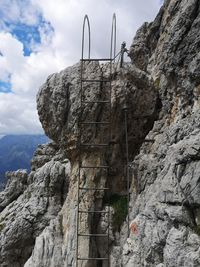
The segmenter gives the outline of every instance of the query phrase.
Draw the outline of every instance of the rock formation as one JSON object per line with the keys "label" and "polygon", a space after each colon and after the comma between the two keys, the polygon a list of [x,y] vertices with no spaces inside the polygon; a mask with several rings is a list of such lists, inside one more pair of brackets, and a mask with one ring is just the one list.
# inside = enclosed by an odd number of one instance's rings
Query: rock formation
{"label": "rock formation", "polygon": [[52,219],[56,217],[65,199],[68,189],[70,168],[70,164],[64,155],[60,152],[55,144],[50,144],[39,146],[32,160],[32,170],[29,175],[23,170],[7,173],[8,179],[8,183],[6,189],[0,193],[0,207],[1,211],[0,218],[0,242],[1,246],[0,251],[0,266],[4,267],[8,266],[19,267],[23,266],[25,262],[31,255],[35,239],[48,224]]}
{"label": "rock formation", "polygon": [[[200,179],[199,175],[200,163],[200,56],[200,0],[166,0],[154,22],[145,24],[138,30],[129,51],[132,63],[125,63],[123,69],[116,68],[113,75],[112,90],[112,138],[110,153],[95,148],[91,153],[84,151],[80,156],[82,162],[89,164],[108,161],[111,167],[109,174],[98,173],[87,169],[81,176],[81,184],[90,183],[97,186],[106,185],[110,187],[110,197],[117,196],[119,201],[126,193],[126,177],[124,171],[125,163],[124,122],[123,105],[127,100],[128,108],[128,134],[130,157],[130,171],[131,177],[129,211],[130,209],[130,233],[128,234],[127,220],[126,216],[115,219],[122,208],[111,202],[112,220],[109,230],[106,223],[108,218],[104,216],[92,223],[87,214],[82,220],[82,228],[86,231],[93,228],[100,232],[110,231],[110,265],[114,267],[190,267],[200,267]],[[47,145],[39,146],[32,161],[32,172],[28,174],[22,170],[8,174],[9,182],[5,190],[0,195],[0,267],[48,267],[75,266],[78,157],[77,137],[78,133],[78,119],[80,115],[80,65],[77,64],[49,77],[45,84],[40,88],[37,99],[38,113],[45,132],[53,141]],[[105,195],[88,192],[83,195],[81,204],[85,207],[100,207],[107,210],[109,206]],[[82,116],[95,119],[106,118],[106,107],[100,108],[96,103],[85,106]],[[101,66],[97,62],[86,64],[85,70],[87,78],[92,79],[101,75],[100,66],[108,78],[108,65]],[[100,140],[104,135],[104,130],[96,126],[84,127],[84,141]],[[87,86],[86,100],[91,100],[107,94],[106,87],[104,93],[96,84],[92,83]],[[96,240],[92,245],[96,255],[103,255],[104,243]],[[89,255],[91,243],[86,239],[81,241],[82,254]],[[85,261],[81,266],[107,266],[105,262],[99,264]],[[149,138],[153,142],[146,142]]]}

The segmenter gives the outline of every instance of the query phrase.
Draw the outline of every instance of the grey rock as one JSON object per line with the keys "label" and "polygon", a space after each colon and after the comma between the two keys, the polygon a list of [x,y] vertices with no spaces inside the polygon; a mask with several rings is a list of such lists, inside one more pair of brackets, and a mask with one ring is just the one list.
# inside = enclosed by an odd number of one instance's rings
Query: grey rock
{"label": "grey rock", "polygon": [[[8,185],[4,194],[11,191],[10,196],[12,199],[0,214],[0,242],[1,246],[0,253],[0,266],[11,266],[15,267],[22,266],[30,255],[33,247],[35,239],[49,223],[51,219],[56,217],[63,204],[65,195],[68,189],[68,176],[70,169],[70,164],[62,154],[57,161],[58,155],[55,155],[51,160],[30,174],[33,182],[28,184],[21,194],[13,199],[12,188],[13,190],[13,183]],[[15,184],[19,183],[15,175]],[[24,173],[27,182],[27,173]]]}
{"label": "grey rock", "polygon": [[[32,171],[25,180],[25,185],[18,188],[19,195],[12,200],[13,190],[11,184],[1,196],[8,194],[10,198],[7,204],[4,197],[0,197],[3,209],[0,215],[0,265],[15,267],[21,266],[30,267],[74,267],[76,263],[76,236],[78,157],[83,163],[90,165],[100,162],[108,162],[111,166],[109,174],[95,173],[90,170],[82,170],[80,180],[82,185],[99,186],[109,186],[111,194],[125,195],[126,191],[124,131],[122,124],[124,119],[123,106],[127,101],[128,107],[128,128],[130,171],[131,177],[129,210],[130,214],[130,226],[126,217],[118,229],[114,228],[112,210],[111,223],[109,228],[106,215],[93,222],[87,214],[82,216],[79,230],[87,234],[91,230],[110,234],[110,258],[111,266],[136,267],[200,267],[200,202],[199,198],[200,192],[200,86],[199,51],[200,2],[196,0],[166,0],[154,22],[144,24],[138,31],[129,52],[132,62],[124,64],[124,68],[115,70],[112,86],[111,112],[112,118],[112,145],[110,154],[102,153],[94,149],[91,154],[86,150],[78,156],[77,138],[79,129],[77,122],[80,115],[80,63],[48,77],[47,81],[40,89],[37,97],[38,113],[45,132],[54,141],[46,146],[40,146],[36,152],[32,161]],[[86,192],[81,195],[80,208],[87,209],[110,209],[103,193]],[[92,241],[80,238],[80,255],[89,256],[103,255],[105,247],[102,241]],[[108,64],[101,65],[97,62],[85,65],[86,78],[98,78],[102,69],[106,78],[109,77]],[[81,115],[89,120],[106,118],[106,109],[101,109],[95,103],[84,108]],[[88,142],[99,141],[106,133],[95,126],[94,128],[88,126],[84,128],[83,140]],[[93,82],[86,87],[85,100],[95,100],[101,95],[107,96],[107,86],[103,92]],[[81,267],[97,267],[97,262],[84,261]],[[152,142],[144,142],[148,138]],[[102,267],[108,267],[103,262]]]}
{"label": "grey rock", "polygon": [[5,187],[4,191],[0,192],[0,212],[8,205],[15,200],[23,193],[27,186],[27,179],[28,175],[27,170],[17,170],[19,171],[7,172],[6,174],[7,182],[6,189]]}
{"label": "grey rock", "polygon": [[[131,59],[139,68],[147,71],[154,80],[155,84],[159,91],[159,96],[162,103],[162,108],[159,116],[159,120],[155,121],[153,129],[149,132],[147,137],[156,140],[151,144],[142,144],[139,154],[135,158],[132,164],[133,179],[131,188],[132,193],[130,214],[131,218],[138,228],[138,233],[132,233],[124,245],[122,266],[162,266],[166,267],[171,266],[181,267],[186,266],[199,266],[199,227],[199,193],[200,185],[199,174],[200,160],[199,156],[200,142],[200,133],[199,129],[200,121],[198,83],[198,60],[200,36],[198,30],[200,19],[199,1],[176,1],[165,1],[164,5],[156,19],[153,23],[144,25],[137,34],[130,51]],[[144,46],[147,52],[143,57],[137,60],[137,53],[141,52]],[[156,29],[156,41],[151,42],[154,30]]]}
{"label": "grey rock", "polygon": [[43,165],[51,160],[55,155],[59,149],[59,146],[52,142],[51,143],[43,145],[39,145],[35,152],[31,161],[31,170],[34,171],[39,168],[43,166]]}
{"label": "grey rock", "polygon": [[[80,112],[80,98],[79,94],[80,90],[79,77],[79,64],[66,69],[58,74],[54,74],[48,78],[46,83],[40,89],[37,100],[40,119],[46,132],[46,134],[58,144],[62,151],[65,149],[67,155],[70,159],[72,167],[69,187],[70,189],[65,202],[58,216],[42,233],[36,240],[36,244],[31,257],[27,262],[25,266],[66,266],[75,265],[76,251],[75,240],[76,236],[75,225],[76,225],[77,193],[78,160],[77,136],[78,131],[77,122]],[[123,109],[126,100],[123,92],[127,90],[127,101],[134,121],[136,116],[145,113],[146,117],[137,119],[130,129],[132,131],[133,137],[130,143],[134,154],[138,148],[138,139],[141,144],[147,132],[152,128],[152,123],[158,112],[157,107],[157,93],[150,77],[144,72],[129,64],[125,64],[124,68],[116,71],[112,86],[112,116],[113,144],[111,160],[112,170],[112,176],[116,178],[109,181],[113,193],[121,193],[126,189],[125,179],[123,171],[123,159],[121,156],[121,149],[124,149],[123,145],[124,134],[121,130],[121,120],[124,116]],[[83,210],[92,209],[101,209],[103,204],[103,194],[88,193],[83,194],[80,206]],[[79,238],[80,248],[80,254],[85,257],[89,255],[90,248],[91,244],[94,252],[103,256],[105,248],[105,240],[91,243],[83,238]],[[108,232],[107,219],[102,217],[99,222],[99,224],[91,225],[87,214],[82,217],[79,231],[87,232],[89,228],[95,228],[100,232]],[[89,170],[85,170],[81,178],[81,183],[88,183],[90,180],[90,186],[105,187],[107,176],[103,175],[97,179],[95,174]],[[90,155],[85,152],[79,156],[85,165],[95,165],[96,161],[105,162],[107,154],[94,150]],[[82,116],[87,118],[87,120],[96,120],[102,118],[107,115],[96,104],[92,104],[84,109]],[[83,137],[84,141],[98,143],[100,138],[104,133],[97,131],[96,126],[92,128],[88,126],[84,128],[84,133]],[[86,77],[91,78],[98,77],[99,73],[99,62],[86,65]],[[100,88],[92,83],[87,88],[89,93],[85,96],[89,101],[99,97]],[[56,246],[52,245],[52,252],[50,256],[46,254],[48,243],[57,244]],[[112,226],[110,230],[110,243],[114,240]],[[105,76],[108,76],[108,65],[103,66]],[[106,87],[105,96],[109,92]],[[42,243],[44,248],[42,253],[41,249]],[[67,97],[63,98],[68,90]],[[38,153],[36,153],[36,163],[37,161]],[[88,264],[85,260],[84,267]],[[69,87],[63,86],[68,83]],[[134,130],[137,124],[137,131]],[[126,84],[123,83],[126,78]],[[54,115],[52,119],[52,111]]]}

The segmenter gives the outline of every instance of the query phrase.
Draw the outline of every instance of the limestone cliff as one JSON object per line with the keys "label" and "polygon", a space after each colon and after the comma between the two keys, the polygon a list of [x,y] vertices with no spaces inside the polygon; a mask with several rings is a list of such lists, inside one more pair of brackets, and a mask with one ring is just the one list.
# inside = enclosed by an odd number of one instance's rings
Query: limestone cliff
{"label": "limestone cliff", "polygon": [[[110,231],[110,261],[112,267],[144,267],[200,267],[200,127],[200,4],[199,0],[166,0],[154,22],[144,24],[137,32],[129,51],[132,63],[125,63],[122,69],[116,68],[112,84],[112,134],[111,151],[109,155],[96,149],[89,153],[85,150],[80,156],[82,162],[92,164],[101,160],[108,161],[112,169],[107,175],[95,173],[91,170],[85,171],[81,178],[81,183],[86,184],[89,180],[92,186],[109,186],[111,195],[121,197],[126,193],[125,156],[123,105],[127,99],[129,108],[128,113],[128,135],[130,155],[130,171],[131,177],[129,210],[131,222],[129,236],[126,217],[116,225],[115,219],[116,207],[112,205],[112,222],[108,230],[106,225],[107,217],[102,215],[93,225],[87,216],[83,217],[82,227],[87,231],[93,227],[98,231]],[[39,146],[32,161],[32,172],[28,175],[25,171],[21,170],[9,174],[9,181],[6,188],[0,195],[0,267],[48,267],[75,266],[78,157],[77,137],[78,131],[78,118],[80,114],[80,65],[77,64],[49,77],[45,84],[40,88],[37,99],[38,111],[45,132],[53,142],[43,146]],[[100,207],[106,210],[108,205],[103,194],[88,193],[82,196],[84,207]],[[85,107],[82,115],[88,118],[105,118],[107,109],[99,108],[98,104],[92,103]],[[105,133],[96,125],[92,127],[85,127],[83,139],[87,141],[100,140]],[[88,79],[101,76],[99,62],[87,64],[85,71]],[[103,93],[99,87],[92,83],[87,86],[87,100],[91,101]],[[103,256],[104,243],[96,240],[93,244],[93,249],[97,255]],[[81,244],[82,252],[89,256],[90,250],[90,242],[82,239]],[[107,266],[105,262],[98,264],[85,261],[81,266]],[[105,75],[110,75],[106,63],[103,67]],[[106,87],[103,96],[107,94]],[[153,142],[146,142],[147,138]]]}

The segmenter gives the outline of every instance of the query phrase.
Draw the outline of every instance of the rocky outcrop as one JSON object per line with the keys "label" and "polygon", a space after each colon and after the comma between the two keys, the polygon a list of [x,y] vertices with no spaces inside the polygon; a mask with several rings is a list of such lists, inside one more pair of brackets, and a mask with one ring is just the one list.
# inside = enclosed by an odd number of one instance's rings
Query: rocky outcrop
{"label": "rocky outcrop", "polygon": [[[33,163],[34,170],[29,175],[24,171],[20,171],[9,173],[9,182],[5,190],[0,195],[1,202],[0,225],[0,242],[1,246],[0,253],[0,266],[21,267],[30,255],[33,248],[35,239],[49,223],[52,219],[56,217],[62,205],[68,189],[70,165],[63,154],[56,150],[53,144],[47,144],[49,145],[40,146],[33,159],[34,165]],[[42,153],[49,151],[51,156],[47,161],[47,154],[42,158]]]}
{"label": "rocky outcrop", "polygon": [[0,212],[9,204],[15,200],[23,193],[27,186],[27,179],[28,175],[26,170],[17,170],[19,171],[8,172],[6,173],[7,183],[6,187],[3,192],[0,193]]}
{"label": "rocky outcrop", "polygon": [[[107,224],[108,218],[105,214],[93,221],[85,214],[81,221],[81,230],[89,233],[89,228],[101,233],[110,232],[110,258],[111,266],[138,267],[200,267],[200,180],[199,176],[200,162],[200,89],[199,49],[200,39],[200,5],[198,0],[166,0],[154,22],[144,24],[138,31],[129,52],[132,62],[124,64],[123,68],[116,68],[113,74],[111,108],[112,126],[112,138],[109,152],[93,149],[91,153],[86,150],[79,154],[77,139],[79,130],[78,121],[79,117],[95,120],[105,119],[107,115],[107,107],[100,108],[96,103],[89,103],[81,112],[80,107],[80,64],[75,65],[48,77],[46,83],[40,88],[37,99],[38,111],[42,125],[47,135],[54,141],[50,144],[39,147],[32,161],[32,170],[29,175],[22,171],[10,174],[10,180],[4,192],[0,193],[0,245],[0,266],[17,267],[46,267],[75,266],[76,252],[76,228],[78,157],[85,164],[108,163],[111,167],[108,174],[86,170],[81,173],[81,184],[93,186],[109,186],[110,196],[100,193],[88,192],[82,195],[80,206],[86,208],[111,209],[111,222],[109,230]],[[131,182],[129,191],[130,195],[129,209],[130,215],[130,225],[127,225],[124,197],[126,193],[126,176],[124,170],[126,164],[125,151],[124,113],[123,109],[125,102],[128,106],[128,131],[130,170]],[[86,239],[80,240],[81,253],[86,256],[90,255],[92,246],[93,255],[103,256],[105,243],[97,240],[92,243]],[[90,126],[86,125],[83,132],[83,141],[90,142],[105,139],[106,128],[102,129],[98,125]],[[108,64],[100,65],[97,61],[85,65],[86,78],[91,79],[100,77],[103,70],[105,78],[109,78]],[[109,89],[90,83],[86,86],[85,100],[91,101],[100,97],[106,97]],[[85,261],[81,266],[107,266],[105,262],[98,264]],[[16,186],[17,178],[21,182]]]}
{"label": "rocky outcrop", "polygon": [[[156,142],[150,146],[143,146],[140,151],[133,164],[134,174],[134,179],[138,180],[138,194],[133,197],[131,204],[134,208],[131,213],[132,221],[136,223],[138,229],[137,234],[132,233],[124,246],[123,255],[124,255],[123,266],[145,266],[146,263],[150,266],[157,266],[162,263],[163,264],[158,266],[199,266],[200,239],[199,234],[199,195],[200,191],[199,182],[199,144],[200,139],[199,122],[199,114],[193,114],[190,118],[186,118],[178,121],[174,124],[168,126],[163,133],[157,132],[159,123],[155,123],[153,130],[149,134]],[[134,183],[131,188],[134,192]]]}
{"label": "rocky outcrop", "polygon": [[[150,24],[144,24],[137,34],[130,51],[133,62],[140,68],[149,73],[158,89],[160,98],[162,102],[162,109],[159,115],[159,119],[155,121],[153,129],[149,132],[148,137],[156,141],[152,144],[143,144],[132,165],[134,174],[133,178],[132,191],[131,210],[132,223],[137,225],[137,233],[132,232],[123,248],[123,266],[150,266],[154,267],[195,266],[200,266],[199,206],[200,183],[199,176],[200,126],[199,98],[198,93],[199,81],[196,75],[198,66],[200,35],[199,36],[200,15],[199,1],[166,1],[155,21]],[[135,179],[137,183],[137,191],[134,183]],[[146,53],[142,54],[144,48]]]}
{"label": "rocky outcrop", "polygon": [[[50,224],[36,240],[36,244],[31,257],[25,265],[26,267],[31,266],[74,266],[76,257],[76,234],[75,227],[76,223],[77,195],[78,159],[78,152],[77,142],[78,126],[77,122],[80,115],[80,86],[79,79],[80,67],[78,64],[50,77],[40,90],[38,96],[38,107],[41,120],[47,133],[51,133],[51,138],[60,145],[61,149],[65,149],[72,165],[69,188],[70,189],[62,209],[55,220]],[[81,183],[84,184],[90,183],[90,187],[105,187],[106,183],[110,188],[111,194],[126,194],[126,182],[124,174],[124,165],[125,159],[124,155],[125,147],[124,141],[125,133],[121,128],[124,118],[123,107],[126,101],[129,106],[130,112],[130,122],[135,119],[135,123],[130,123],[129,126],[132,136],[130,140],[130,145],[134,155],[143,141],[146,135],[152,127],[155,119],[158,113],[158,95],[156,91],[152,80],[146,73],[129,64],[125,64],[123,69],[116,69],[115,78],[112,83],[112,141],[112,152],[108,159],[107,152],[94,148],[91,153],[84,151],[79,156],[84,165],[96,165],[96,162],[105,162],[110,160],[112,180],[104,173],[97,173],[93,170],[84,170],[81,176]],[[105,197],[102,193],[88,192],[83,195],[80,205],[85,211],[89,208],[102,209],[107,207],[103,203],[103,198]],[[84,107],[82,115],[88,120],[98,121],[102,118],[106,119],[107,113],[106,107],[100,108],[98,104],[93,103]],[[100,138],[105,139],[106,128],[102,129],[97,125],[84,127],[83,141],[99,143]],[[91,225],[89,215],[86,214],[82,219],[80,230],[87,230],[94,227],[100,232],[105,232],[109,230],[106,227],[108,218],[101,218],[99,223]],[[87,85],[87,93],[85,97],[89,102],[95,99],[99,99],[100,95],[105,97],[108,92],[108,87],[102,89],[97,84],[92,83]],[[85,73],[87,79],[94,78],[101,74],[100,69],[100,64],[98,62],[94,63],[86,64]],[[81,254],[87,256],[90,252],[89,240],[82,239],[80,242]],[[103,256],[105,244],[97,242],[93,246],[93,250]],[[103,70],[105,77],[108,77],[108,65],[104,65]],[[43,251],[48,251],[50,243],[51,245],[51,255],[50,257]],[[50,94],[56,96],[56,101],[49,97]],[[55,121],[52,117],[52,110],[54,110]],[[67,97],[62,101],[67,89]],[[140,118],[140,114],[146,115],[145,116]],[[56,119],[58,116],[62,121]]]}

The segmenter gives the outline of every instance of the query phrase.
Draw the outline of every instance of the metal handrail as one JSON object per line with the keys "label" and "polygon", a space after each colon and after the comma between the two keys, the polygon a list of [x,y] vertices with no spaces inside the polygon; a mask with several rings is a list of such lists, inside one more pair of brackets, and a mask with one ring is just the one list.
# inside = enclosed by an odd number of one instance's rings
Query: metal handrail
{"label": "metal handrail", "polygon": [[113,14],[112,23],[111,38],[110,54],[110,59],[113,59],[115,62],[116,52],[116,15],[115,13]]}
{"label": "metal handrail", "polygon": [[83,61],[84,54],[84,50],[85,34],[85,27],[87,21],[88,33],[88,59],[90,59],[90,55],[91,41],[91,37],[90,24],[89,19],[87,14],[86,16],[85,14],[83,23],[82,36],[82,49],[81,58]]}

